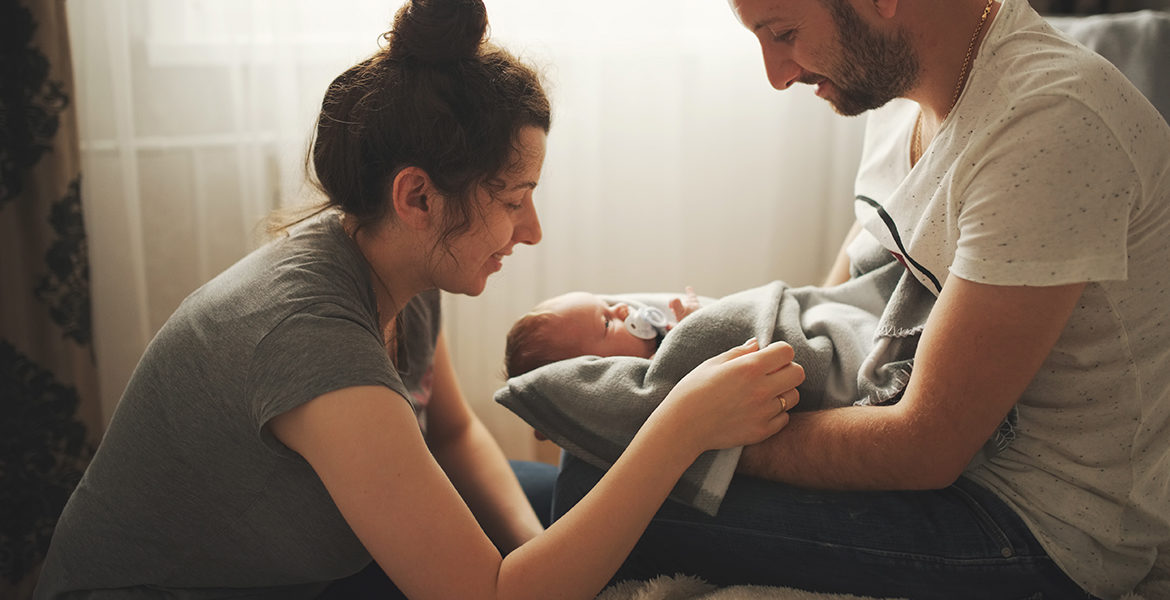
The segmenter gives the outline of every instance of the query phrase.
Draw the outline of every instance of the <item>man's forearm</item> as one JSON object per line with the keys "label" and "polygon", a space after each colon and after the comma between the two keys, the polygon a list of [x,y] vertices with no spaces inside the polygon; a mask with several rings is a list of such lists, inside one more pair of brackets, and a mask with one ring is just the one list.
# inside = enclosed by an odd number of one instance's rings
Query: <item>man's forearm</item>
{"label": "man's forearm", "polygon": [[923,450],[924,438],[910,430],[905,414],[896,405],[887,407],[848,407],[823,411],[790,413],[790,423],[777,434],[762,443],[745,447],[737,470],[743,474],[813,489],[864,490],[929,489],[948,486],[954,469],[931,463],[930,452]]}

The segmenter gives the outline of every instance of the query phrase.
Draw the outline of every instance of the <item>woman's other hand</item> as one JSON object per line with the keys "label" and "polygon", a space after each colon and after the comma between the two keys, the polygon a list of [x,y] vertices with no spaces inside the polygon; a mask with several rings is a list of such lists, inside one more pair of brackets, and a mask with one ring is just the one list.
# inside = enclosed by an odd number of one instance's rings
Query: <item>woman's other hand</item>
{"label": "woman's other hand", "polygon": [[757,340],[753,339],[746,343],[707,360],[692,371],[679,382],[650,417],[646,425],[668,427],[686,447],[700,453],[707,450],[745,445],[760,442],[780,430],[788,421],[787,411],[799,403],[799,395],[795,387],[804,381],[803,367],[793,362],[794,350],[787,344],[780,341],[760,350]]}

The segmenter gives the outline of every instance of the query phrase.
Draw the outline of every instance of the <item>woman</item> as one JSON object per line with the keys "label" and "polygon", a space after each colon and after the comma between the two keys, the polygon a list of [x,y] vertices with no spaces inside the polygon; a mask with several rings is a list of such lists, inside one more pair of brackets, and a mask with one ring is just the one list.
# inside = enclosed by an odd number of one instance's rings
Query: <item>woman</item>
{"label": "woman", "polygon": [[310,159],[328,201],[321,212],[291,229],[288,236],[259,249],[191,295],[153,339],[123,396],[102,446],[59,521],[37,594],[39,598],[232,597],[314,598],[374,562],[410,599],[594,597],[611,576],[680,475],[702,451],[760,441],[784,426],[803,374],[783,344],[757,350],[752,341],[706,362],[681,382],[652,416],[595,493],[544,532],[500,451],[462,399],[438,324],[438,290],[477,296],[516,244],[536,244],[542,235],[533,203],[549,126],[548,102],[534,72],[485,40],[487,16],[480,0],[409,1],[397,14],[385,48],[335,79],[324,98]]}

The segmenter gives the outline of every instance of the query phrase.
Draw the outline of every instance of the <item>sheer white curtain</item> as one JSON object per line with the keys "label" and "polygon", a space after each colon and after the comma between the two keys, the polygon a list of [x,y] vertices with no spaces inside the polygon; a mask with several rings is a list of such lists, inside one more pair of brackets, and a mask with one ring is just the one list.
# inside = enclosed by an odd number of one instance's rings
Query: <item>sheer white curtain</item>
{"label": "sheer white curtain", "polygon": [[[596,0],[586,3],[539,0],[486,0],[495,39],[543,69],[554,104],[554,122],[537,202],[545,234],[540,246],[519,249],[479,298],[445,298],[445,325],[464,392],[512,458],[548,457],[517,418],[490,399],[500,385],[503,338],[511,322],[542,298],[574,288],[610,292],[679,290],[690,284],[702,295],[718,296],[780,278],[798,284],[815,282],[826,271],[851,220],[851,192],[864,122],[837,116],[806,88],[780,94],[768,87],[756,44],[721,0]],[[72,0],[68,6],[76,61],[86,210],[92,265],[96,343],[105,411],[108,417],[147,341],[186,295],[261,242],[262,218],[271,209],[304,197],[303,156],[319,100],[332,76],[372,52],[399,1],[344,0]]]}

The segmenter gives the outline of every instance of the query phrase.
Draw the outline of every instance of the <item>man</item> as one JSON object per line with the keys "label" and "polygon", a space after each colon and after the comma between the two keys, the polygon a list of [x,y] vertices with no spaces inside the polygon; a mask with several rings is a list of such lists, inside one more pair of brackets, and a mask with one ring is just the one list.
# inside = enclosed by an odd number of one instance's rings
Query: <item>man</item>
{"label": "man", "polygon": [[[685,571],[716,583],[759,583],[883,597],[944,598],[1119,598],[1145,577],[1160,552],[1170,552],[1170,315],[1170,127],[1132,85],[1106,61],[1057,34],[1022,0],[731,0],[732,11],[761,44],[768,80],[777,90],[808,83],[842,115],[871,112],[857,185],[856,222],[826,283],[832,285],[849,278],[851,258],[886,249],[935,297],[913,356],[912,376],[896,404],[791,414],[791,424],[768,441],[744,450],[738,476],[714,519],[668,502],[625,566],[623,576],[642,578]],[[569,457],[558,483],[557,513],[591,486],[598,473]],[[972,460],[1015,407],[1014,441],[988,460]]]}

